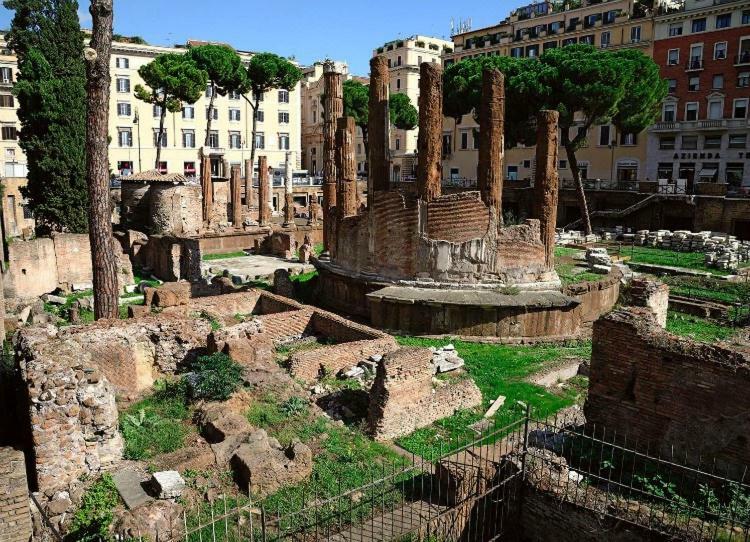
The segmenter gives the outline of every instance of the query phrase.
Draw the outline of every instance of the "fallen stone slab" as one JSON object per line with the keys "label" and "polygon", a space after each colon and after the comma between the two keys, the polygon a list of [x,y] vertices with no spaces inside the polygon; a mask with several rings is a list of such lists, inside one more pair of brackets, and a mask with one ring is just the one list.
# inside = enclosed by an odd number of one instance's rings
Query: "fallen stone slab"
{"label": "fallen stone slab", "polygon": [[499,409],[504,405],[506,398],[505,396],[500,395],[493,403],[487,411],[484,416],[485,419],[488,419],[495,415]]}
{"label": "fallen stone slab", "polygon": [[177,471],[162,471],[153,473],[151,481],[151,486],[159,499],[174,499],[180,497],[185,488],[185,481]]}
{"label": "fallen stone slab", "polygon": [[116,488],[128,508],[132,510],[150,502],[154,499],[147,494],[143,487],[140,474],[130,469],[126,469],[114,473],[112,477]]}

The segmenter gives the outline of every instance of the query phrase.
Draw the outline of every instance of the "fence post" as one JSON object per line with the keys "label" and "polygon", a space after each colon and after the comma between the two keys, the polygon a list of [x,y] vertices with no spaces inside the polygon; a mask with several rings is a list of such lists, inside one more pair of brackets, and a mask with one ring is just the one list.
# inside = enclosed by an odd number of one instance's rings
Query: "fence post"
{"label": "fence post", "polygon": [[522,447],[522,479],[526,481],[526,459],[528,451],[529,417],[530,419],[530,404],[527,403],[525,406],[525,410],[524,431]]}
{"label": "fence post", "polygon": [[262,503],[260,508],[261,516],[261,530],[262,542],[266,542],[267,538],[266,537],[266,520],[265,507]]}

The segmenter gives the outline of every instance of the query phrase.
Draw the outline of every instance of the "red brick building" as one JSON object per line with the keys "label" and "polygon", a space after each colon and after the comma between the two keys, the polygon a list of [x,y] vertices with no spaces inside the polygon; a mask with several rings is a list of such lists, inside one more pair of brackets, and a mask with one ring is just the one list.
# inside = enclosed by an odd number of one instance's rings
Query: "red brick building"
{"label": "red brick building", "polygon": [[748,146],[750,98],[750,5],[748,1],[722,2],[718,0],[687,0],[683,8],[655,18],[654,59],[661,68],[661,74],[669,82],[669,95],[663,102],[660,120],[649,131],[647,176],[651,179],[684,179],[688,192],[695,190],[697,182],[728,183],[729,192],[742,192],[750,190],[750,166]]}

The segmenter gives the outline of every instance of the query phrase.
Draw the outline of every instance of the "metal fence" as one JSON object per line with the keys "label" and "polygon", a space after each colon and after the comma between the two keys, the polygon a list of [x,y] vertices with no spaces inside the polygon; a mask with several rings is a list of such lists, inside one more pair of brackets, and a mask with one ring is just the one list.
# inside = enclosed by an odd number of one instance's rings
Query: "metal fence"
{"label": "metal fence", "polygon": [[[647,534],[661,534],[681,540],[750,541],[750,492],[747,469],[730,471],[719,466],[716,460],[677,454],[672,448],[636,440],[600,428],[580,425],[567,418],[538,419],[527,410],[501,422],[485,422],[474,438],[462,443],[448,440],[428,458],[402,454],[402,460],[382,461],[380,474],[357,488],[346,487],[341,479],[331,492],[331,484],[316,484],[316,476],[332,475],[317,473],[297,491],[278,494],[263,498],[218,496],[209,502],[186,503],[179,527],[155,537],[160,541],[205,542],[332,541],[468,542],[518,539],[530,491],[591,514],[594,518],[607,517],[643,530]],[[549,524],[550,534],[561,526]]]}

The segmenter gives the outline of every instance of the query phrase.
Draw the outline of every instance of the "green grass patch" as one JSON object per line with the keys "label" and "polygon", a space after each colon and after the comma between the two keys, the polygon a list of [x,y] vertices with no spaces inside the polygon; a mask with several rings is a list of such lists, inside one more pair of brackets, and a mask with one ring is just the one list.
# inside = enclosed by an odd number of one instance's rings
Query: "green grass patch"
{"label": "green grass patch", "polygon": [[607,276],[585,270],[581,271],[582,268],[570,263],[556,263],[555,269],[561,281],[563,286],[584,282],[595,282],[603,279]]}
{"label": "green grass patch", "polygon": [[715,321],[670,311],[668,314],[666,330],[673,334],[691,338],[697,341],[709,343],[728,339],[737,333],[737,328],[725,325]]}
{"label": "green grass patch", "polygon": [[113,538],[110,527],[114,518],[114,510],[120,501],[118,493],[110,474],[104,473],[100,479],[93,483],[84,494],[80,506],[73,516],[69,531],[65,538],[66,542],[94,542],[111,541]]}
{"label": "green grass patch", "polygon": [[566,247],[556,246],[554,252],[556,258],[568,257],[572,258],[584,254],[585,250],[570,248]]}
{"label": "green grass patch", "polygon": [[294,289],[295,298],[306,304],[312,304],[315,300],[315,295],[318,279],[318,271],[313,271],[292,276],[291,279]]}
{"label": "green grass patch", "polygon": [[[523,410],[518,401],[529,405],[537,416],[544,417],[575,403],[578,395],[574,387],[563,389],[556,393],[525,381],[527,377],[567,357],[573,356],[588,359],[591,354],[591,344],[586,342],[576,343],[570,346],[552,346],[548,345],[526,346],[483,344],[459,341],[452,341],[460,355],[466,362],[465,369],[481,390],[484,401],[481,409],[459,412],[398,440],[398,445],[425,458],[435,458],[475,438],[475,433],[468,426],[480,420],[485,410],[500,394],[506,397],[505,403],[496,416],[496,424],[521,416]],[[450,341],[397,336],[398,343],[405,346],[438,347],[446,345]]]}
{"label": "green grass patch", "polygon": [[750,303],[750,283],[740,282],[731,282],[710,277],[666,276],[660,279],[670,286],[670,294],[720,303]]}
{"label": "green grass patch", "polygon": [[224,259],[243,257],[250,256],[243,251],[237,251],[235,252],[222,253],[214,254],[202,254],[201,259],[204,261],[210,261]]}
{"label": "green grass patch", "polygon": [[629,258],[631,262],[684,268],[708,272],[716,275],[729,275],[729,271],[709,267],[705,265],[705,256],[703,253],[687,252],[681,252],[652,247],[630,246],[632,247],[624,247],[620,250],[616,249],[614,250],[610,249],[610,254],[617,254]]}
{"label": "green grass patch", "polygon": [[120,427],[125,443],[124,455],[126,459],[142,460],[164,453],[168,453],[183,447],[186,436],[193,430],[188,422],[192,413],[187,401],[187,387],[181,382],[166,382],[162,381],[155,384],[153,394],[132,405],[120,414]]}

